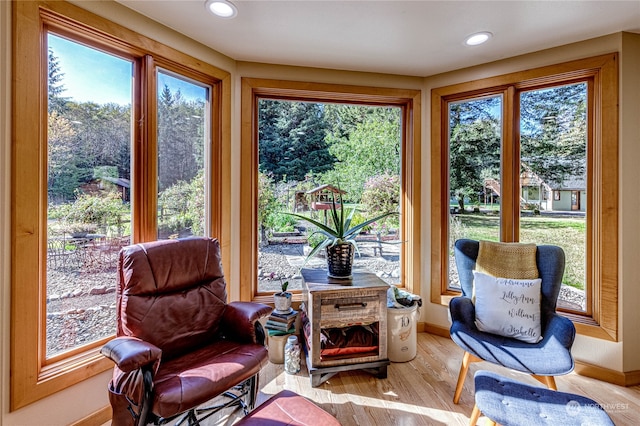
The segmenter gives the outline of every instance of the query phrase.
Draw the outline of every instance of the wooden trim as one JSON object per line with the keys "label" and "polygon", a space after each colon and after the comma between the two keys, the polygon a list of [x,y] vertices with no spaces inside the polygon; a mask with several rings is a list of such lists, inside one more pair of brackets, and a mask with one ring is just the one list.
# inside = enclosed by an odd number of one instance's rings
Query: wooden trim
{"label": "wooden trim", "polygon": [[[586,277],[585,291],[586,301],[586,313],[589,318],[593,318],[594,307],[599,305],[598,300],[599,300],[597,288],[600,286],[594,279],[594,270],[599,265],[592,265],[595,267],[585,267]],[[587,152],[594,153],[594,155],[587,155],[587,170],[593,170],[599,164],[594,161],[597,136],[594,131],[594,120],[587,120]],[[594,80],[592,77],[588,82],[588,100],[587,113],[593,115],[596,110],[594,91],[595,93]],[[594,173],[587,173],[586,180],[588,194],[594,194],[595,184]],[[586,229],[587,235],[594,235],[594,214],[587,214]],[[595,212],[600,204],[595,197],[590,197],[594,199],[588,200],[590,211]],[[594,245],[588,244],[586,248],[586,259],[593,259]]]}
{"label": "wooden trim", "polygon": [[562,312],[562,315],[572,320],[576,329],[576,333],[582,335],[607,340],[611,340],[611,336],[608,331],[597,322],[592,316],[588,316],[577,314],[567,312],[567,313]]}
{"label": "wooden trim", "polygon": [[401,260],[401,279],[409,292],[420,293],[420,275],[421,253],[420,246],[421,136],[421,94],[419,90],[385,88],[249,78],[242,78],[241,85],[241,171],[240,194],[240,221],[243,225],[240,230],[240,257],[243,263],[240,268],[241,300],[253,300],[257,295],[257,219],[256,215],[257,197],[257,168],[258,164],[257,139],[257,106],[259,98],[267,98],[287,100],[301,100],[315,102],[336,102],[378,106],[391,105],[403,108],[403,153],[403,211],[401,228],[403,242]]}
{"label": "wooden trim", "polygon": [[432,92],[431,99],[431,149],[430,153],[431,163],[431,179],[430,198],[431,206],[430,259],[431,281],[430,301],[439,304],[444,304],[440,297],[446,292],[445,280],[442,273],[448,270],[448,245],[446,235],[449,230],[442,225],[448,222],[445,212],[444,200],[440,193],[450,193],[449,183],[443,173],[447,165],[442,163],[448,158],[448,145],[443,143],[442,135],[448,134],[448,126],[445,117],[446,106],[442,96],[436,92]]}
{"label": "wooden trim", "polygon": [[107,405],[85,417],[69,425],[72,426],[100,426],[112,420],[112,409],[110,405]]}
{"label": "wooden trim", "polygon": [[[219,207],[212,213],[210,229],[211,236],[218,236],[221,249],[223,268],[227,283],[234,283],[239,281],[233,276],[231,265],[232,258],[231,247],[231,208],[232,204],[231,171],[231,77],[228,73],[217,85],[217,102],[220,116],[218,124],[220,133],[217,137],[220,145],[218,152],[219,158],[211,160],[211,168],[218,168],[218,173],[216,186],[211,185],[212,203],[218,199]],[[216,190],[219,194],[217,198],[212,195]]]}
{"label": "wooden trim", "polygon": [[627,372],[620,372],[580,361],[575,361],[575,367],[574,371],[578,374],[584,376],[626,387],[640,385],[640,370],[636,370]]}
{"label": "wooden trim", "polygon": [[139,166],[134,170],[134,177],[137,183],[134,187],[132,193],[134,201],[139,206],[147,206],[147,208],[133,208],[135,216],[139,218],[140,222],[133,222],[133,229],[138,239],[133,242],[147,242],[157,239],[157,190],[158,186],[157,177],[158,168],[157,153],[157,81],[155,70],[154,58],[150,55],[145,55],[140,62],[140,102],[141,106],[140,143],[132,149],[133,162]]}
{"label": "wooden trim", "polygon": [[406,116],[404,121],[406,128],[403,135],[406,154],[403,159],[406,166],[402,180],[405,187],[404,193],[403,224],[403,235],[407,246],[401,259],[406,259],[401,266],[401,281],[409,292],[419,295],[422,291],[421,266],[423,262],[423,256],[421,248],[421,230],[422,226],[421,199],[422,188],[421,169],[422,144],[421,139],[421,124],[422,120],[421,109],[421,91],[413,91],[407,94],[405,112]]}
{"label": "wooden trim", "polygon": [[[585,316],[566,313],[575,322],[578,333],[613,341],[618,341],[618,170],[618,55],[614,53],[585,59],[432,89],[431,99],[432,110],[431,115],[431,171],[432,175],[431,196],[431,302],[446,305],[454,293],[448,289],[448,201],[448,160],[446,111],[449,102],[505,91],[503,110],[503,144],[513,144],[503,148],[503,157],[517,158],[517,127],[518,108],[515,97],[520,90],[529,90],[547,85],[586,81],[590,85],[589,112],[593,117],[589,133],[588,159],[589,175],[589,213],[587,223],[587,300],[592,303]],[[501,241],[517,241],[519,225],[518,208],[519,195],[517,185],[510,185],[509,177],[515,182],[519,175],[519,164],[503,160],[502,185],[503,193],[509,198],[501,210]]]}
{"label": "wooden trim", "polygon": [[257,243],[258,239],[257,230],[257,217],[255,213],[257,208],[257,154],[254,144],[254,140],[257,136],[257,103],[255,91],[257,82],[243,78],[241,82],[241,144],[240,217],[240,258],[245,263],[240,265],[240,300],[251,300],[255,297],[254,290],[257,286]]}
{"label": "wooden trim", "polygon": [[504,203],[501,203],[500,214],[500,241],[515,242],[519,240],[519,212],[520,188],[519,184],[520,166],[518,159],[520,154],[519,139],[519,127],[516,122],[519,121],[519,104],[516,100],[517,93],[511,85],[502,92],[503,98],[503,123],[502,158],[510,158],[512,161],[504,161],[502,165],[500,185]]}
{"label": "wooden trim", "polygon": [[[230,183],[228,165],[222,172],[221,161],[230,157],[230,74],[68,3],[57,1],[13,2],[12,13],[13,46],[12,53],[12,102],[11,241],[11,378],[10,410],[15,410],[112,368],[113,364],[98,353],[105,339],[46,360],[45,337],[46,309],[41,290],[45,284],[46,273],[47,113],[47,68],[46,33],[50,30],[129,59],[136,63],[133,88],[132,121],[141,125],[133,125],[132,170],[134,205],[132,213],[134,242],[156,239],[155,209],[156,187],[155,169],[157,161],[152,155],[155,148],[155,66],[159,63],[168,69],[212,85],[212,126],[220,126],[221,130],[212,135],[211,182],[212,202],[218,204],[230,198]],[[210,231],[221,231],[222,212],[213,210]],[[225,234],[222,242],[229,271],[229,235]]]}
{"label": "wooden trim", "polygon": [[635,386],[640,385],[640,370],[635,370],[633,371],[624,373],[625,377],[625,386]]}
{"label": "wooden trim", "polygon": [[387,105],[404,106],[408,100],[419,100],[420,91],[412,89],[400,89],[365,86],[348,85],[265,79],[243,77],[242,81],[254,89],[254,92],[262,97],[270,97],[287,100],[298,100],[303,99],[308,101],[327,102],[336,102],[367,105],[377,105],[382,106]]}
{"label": "wooden trim", "polygon": [[[42,232],[41,208],[20,208],[26,204],[38,206],[42,203],[40,187],[43,154],[41,148],[43,111],[47,107],[41,105],[45,86],[42,80],[42,58],[40,24],[36,2],[13,2],[13,73],[12,166],[11,216],[12,228],[11,245],[12,249],[11,334],[11,369],[12,373],[10,403],[10,409],[13,410],[30,402],[30,391],[35,383],[41,365],[39,357],[40,337],[38,332],[42,321],[39,287],[41,273],[40,260],[43,252],[40,236]],[[35,143],[16,143],[20,140],[35,141]],[[26,274],[30,279],[18,285]],[[24,167],[15,167],[19,163]]]}
{"label": "wooden trim", "polygon": [[446,338],[450,338],[450,333],[449,329],[436,324],[426,323],[419,323],[418,332],[424,332]]}
{"label": "wooden trim", "polygon": [[619,178],[618,138],[619,126],[619,111],[618,54],[603,57],[597,77],[600,81],[595,92],[597,98],[595,103],[601,106],[595,109],[596,119],[594,119],[596,143],[594,159],[599,160],[595,167],[597,171],[595,184],[598,189],[594,192],[599,196],[594,219],[598,222],[594,227],[592,237],[599,243],[594,245],[591,260],[594,275],[595,291],[594,297],[598,296],[594,310],[594,318],[609,335],[610,340],[618,341],[618,264],[619,230],[618,226]]}

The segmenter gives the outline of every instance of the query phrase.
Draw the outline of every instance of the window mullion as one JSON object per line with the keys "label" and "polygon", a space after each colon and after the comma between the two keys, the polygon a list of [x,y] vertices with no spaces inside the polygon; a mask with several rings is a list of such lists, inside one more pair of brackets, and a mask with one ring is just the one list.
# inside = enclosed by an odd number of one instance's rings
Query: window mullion
{"label": "window mullion", "polygon": [[136,86],[138,91],[137,98],[140,110],[140,116],[136,118],[137,141],[134,151],[133,175],[135,192],[132,196],[133,202],[133,235],[136,242],[156,240],[157,231],[157,202],[156,198],[157,192],[157,106],[156,69],[152,55],[147,55],[140,60],[139,82]]}
{"label": "window mullion", "polygon": [[519,110],[514,87],[510,85],[503,94],[503,135],[501,153],[501,179],[502,193],[500,237],[501,241],[509,242],[518,241],[519,215],[519,142],[519,128],[518,124]]}

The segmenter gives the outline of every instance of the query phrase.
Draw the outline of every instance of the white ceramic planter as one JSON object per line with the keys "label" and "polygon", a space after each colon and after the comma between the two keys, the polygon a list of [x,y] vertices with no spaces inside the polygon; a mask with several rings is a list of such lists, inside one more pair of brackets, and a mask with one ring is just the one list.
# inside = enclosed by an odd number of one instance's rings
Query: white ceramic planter
{"label": "white ceramic planter", "polygon": [[288,292],[283,293],[274,293],[274,303],[276,311],[287,312],[290,310],[292,302],[292,294]]}

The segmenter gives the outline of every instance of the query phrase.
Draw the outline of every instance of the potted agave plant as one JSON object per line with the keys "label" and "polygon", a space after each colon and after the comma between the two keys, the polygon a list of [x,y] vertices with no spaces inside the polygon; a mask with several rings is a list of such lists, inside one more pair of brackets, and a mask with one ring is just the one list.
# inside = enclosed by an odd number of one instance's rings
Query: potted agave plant
{"label": "potted agave plant", "polygon": [[319,229],[311,234],[321,234],[325,237],[324,241],[316,245],[307,256],[305,263],[322,249],[326,250],[328,277],[340,279],[351,279],[354,255],[358,248],[355,237],[367,226],[388,216],[398,214],[394,212],[389,212],[375,217],[352,227],[351,223],[356,209],[351,209],[349,213],[345,214],[342,201],[342,196],[338,194],[339,200],[337,204],[334,196],[332,196],[329,212],[330,222],[326,225],[309,217],[295,213],[286,213],[292,216],[304,220]]}

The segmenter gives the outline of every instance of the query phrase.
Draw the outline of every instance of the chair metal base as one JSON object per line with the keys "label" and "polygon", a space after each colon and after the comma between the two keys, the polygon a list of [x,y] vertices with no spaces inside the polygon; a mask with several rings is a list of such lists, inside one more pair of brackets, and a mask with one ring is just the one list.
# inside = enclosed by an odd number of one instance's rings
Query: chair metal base
{"label": "chair metal base", "polygon": [[148,413],[144,408],[151,404],[151,391],[142,405],[141,416],[134,416],[136,419],[136,426],[141,426],[149,424],[158,425],[163,425],[178,419],[174,426],[188,425],[189,426],[199,426],[200,422],[208,418],[226,408],[237,406],[241,408],[245,416],[255,407],[258,391],[258,373],[236,386],[220,395],[229,398],[227,402],[208,407],[199,408],[197,407],[180,414],[166,418],[156,416],[152,413]]}

